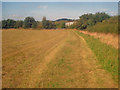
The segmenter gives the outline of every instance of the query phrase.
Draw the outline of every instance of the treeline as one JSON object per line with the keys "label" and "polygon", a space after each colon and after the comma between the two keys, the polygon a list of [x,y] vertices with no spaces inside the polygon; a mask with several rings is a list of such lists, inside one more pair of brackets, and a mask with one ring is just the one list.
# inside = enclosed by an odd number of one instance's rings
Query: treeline
{"label": "treeline", "polygon": [[27,17],[22,21],[23,20],[18,20],[16,21],[12,19],[2,20],[2,28],[6,29],[13,28],[23,28],[27,29],[27,28],[42,29],[66,29],[64,28],[74,29],[85,30],[96,25],[98,23],[103,22],[103,21],[108,19],[111,18],[109,15],[103,12],[104,13],[99,13],[99,12],[95,14],[85,14],[79,17],[79,19],[77,20],[71,21],[75,23],[69,26],[66,26],[65,23],[69,21],[60,20],[62,21],[51,21],[46,19],[46,17],[43,17],[42,21],[34,21],[36,20],[32,17]]}
{"label": "treeline", "polygon": [[2,20],[2,27],[3,29],[16,28],[22,28],[26,29],[29,28],[44,29],[52,29],[61,28],[65,28],[65,22],[59,22],[57,23],[53,21],[47,20],[46,17],[43,17],[42,21],[41,22],[39,21],[34,21],[36,20],[32,17],[27,17],[22,21],[23,20],[18,20],[16,21],[12,19]]}
{"label": "treeline", "polygon": [[87,29],[87,28],[95,25],[96,23],[101,22],[104,20],[108,19],[109,18],[111,17],[107,14],[103,12],[104,13],[99,13],[99,12],[95,14],[85,14],[79,17],[79,18],[74,24],[69,27],[70,28],[72,28],[73,30],[73,28],[82,30]]}
{"label": "treeline", "polygon": [[100,22],[93,26],[86,29],[87,31],[92,32],[105,33],[113,33],[111,34],[115,33],[113,34],[118,34],[119,30],[118,32],[119,29],[118,28],[119,24],[118,26],[118,16],[113,16],[109,19],[105,20],[102,22]]}
{"label": "treeline", "polygon": [[36,23],[37,23],[33,17],[26,17],[24,21],[20,20],[15,21],[15,20],[12,19],[2,20],[2,28],[6,29],[13,28],[31,28],[35,27]]}

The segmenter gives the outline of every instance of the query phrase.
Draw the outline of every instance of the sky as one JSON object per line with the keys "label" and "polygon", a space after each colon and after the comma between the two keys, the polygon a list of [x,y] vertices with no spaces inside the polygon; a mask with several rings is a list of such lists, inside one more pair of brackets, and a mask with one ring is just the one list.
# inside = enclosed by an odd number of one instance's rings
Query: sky
{"label": "sky", "polygon": [[[40,21],[42,20],[43,16],[47,16],[45,17],[49,20],[54,20],[62,18],[77,19],[82,15],[88,13],[93,13],[93,14],[97,12],[105,12],[110,15],[113,16],[118,14],[118,4],[117,0],[115,1],[117,2],[112,2],[113,1],[111,0],[111,2],[57,2],[58,1],[54,2],[26,2],[28,1],[24,2],[13,2],[16,0],[11,0],[11,2],[9,2],[6,0],[4,0],[2,3],[2,19],[6,19],[10,18],[8,19],[20,20],[24,20],[25,17],[30,16],[35,18],[35,20]],[[56,0],[51,0],[54,1]],[[92,0],[94,1],[96,0]]]}
{"label": "sky", "polygon": [[[68,2],[68,0],[0,0],[3,2]],[[119,2],[119,0],[69,0],[69,2]]]}

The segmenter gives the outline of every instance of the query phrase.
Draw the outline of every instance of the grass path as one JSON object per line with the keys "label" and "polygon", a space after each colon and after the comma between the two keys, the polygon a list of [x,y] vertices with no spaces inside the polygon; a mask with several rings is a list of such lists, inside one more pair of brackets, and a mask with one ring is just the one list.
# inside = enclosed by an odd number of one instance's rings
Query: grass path
{"label": "grass path", "polygon": [[[2,39],[6,40],[3,44],[3,49],[8,48],[5,52],[4,50],[3,56],[7,56],[3,58],[3,88],[21,88],[19,87],[30,88],[113,88],[117,87],[117,84],[112,80],[112,76],[102,68],[101,67],[96,59],[95,55],[92,52],[88,47],[84,39],[75,32],[73,31],[30,31],[32,32],[27,31],[30,32],[25,34],[27,38],[23,39],[20,39],[23,41],[17,42],[17,38],[14,39],[16,40],[12,43],[7,43],[7,41],[11,42],[13,38],[8,39],[10,40],[5,39],[5,37]],[[15,47],[11,49],[10,47],[16,45],[20,45],[15,48]],[[46,36],[41,34],[41,36],[39,36],[39,32],[46,34]],[[33,38],[29,39],[29,34],[33,35]],[[5,54],[9,54],[10,51],[13,54],[7,55]],[[18,32],[18,31],[13,31],[11,34],[14,32],[14,33]],[[20,31],[19,32],[21,34],[24,32]],[[14,36],[12,37],[18,37],[16,36],[12,35]],[[31,42],[30,46],[29,42]],[[5,35],[4,33],[3,36]],[[23,44],[24,41],[24,46]],[[10,34],[10,30],[9,33]]]}
{"label": "grass path", "polygon": [[43,72],[38,85],[37,87],[39,87],[46,88],[44,87],[51,88],[87,88],[113,88],[117,87],[117,84],[112,80],[112,76],[104,70],[101,67],[98,63],[95,57],[95,56],[88,47],[86,43],[85,44],[85,40],[74,32],[70,32],[69,35],[70,33],[68,40],[67,40],[65,45],[57,55],[55,59],[48,65],[48,70],[47,70]]}

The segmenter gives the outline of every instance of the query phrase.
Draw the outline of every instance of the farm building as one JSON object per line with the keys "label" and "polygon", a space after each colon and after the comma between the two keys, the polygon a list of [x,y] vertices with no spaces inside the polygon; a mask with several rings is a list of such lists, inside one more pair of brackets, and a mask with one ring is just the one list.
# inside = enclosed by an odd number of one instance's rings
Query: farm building
{"label": "farm building", "polygon": [[69,26],[75,23],[75,22],[72,21],[70,22],[65,23],[66,26]]}

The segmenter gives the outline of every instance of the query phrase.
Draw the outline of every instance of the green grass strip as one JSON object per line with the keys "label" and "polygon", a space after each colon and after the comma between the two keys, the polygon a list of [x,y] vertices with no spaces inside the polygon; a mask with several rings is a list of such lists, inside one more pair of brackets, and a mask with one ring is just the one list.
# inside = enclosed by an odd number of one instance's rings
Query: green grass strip
{"label": "green grass strip", "polygon": [[118,49],[115,48],[111,46],[101,42],[100,40],[95,38],[92,36],[87,35],[79,32],[80,31],[76,31],[77,33],[83,37],[86,41],[88,45],[94,53],[99,61],[103,68],[112,74],[113,78],[117,83],[118,81]]}

